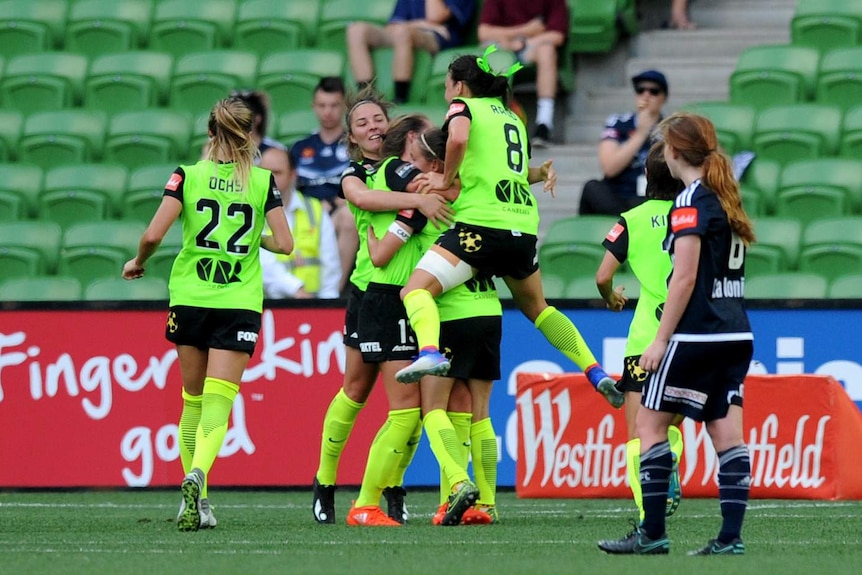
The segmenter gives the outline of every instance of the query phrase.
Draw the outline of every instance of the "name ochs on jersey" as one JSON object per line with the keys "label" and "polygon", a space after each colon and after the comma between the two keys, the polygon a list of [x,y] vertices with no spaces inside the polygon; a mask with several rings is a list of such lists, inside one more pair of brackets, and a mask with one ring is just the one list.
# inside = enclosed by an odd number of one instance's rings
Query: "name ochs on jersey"
{"label": "name ochs on jersey", "polygon": [[210,190],[232,193],[243,193],[243,187],[241,183],[233,179],[227,180],[215,176],[211,176],[208,181],[208,186]]}

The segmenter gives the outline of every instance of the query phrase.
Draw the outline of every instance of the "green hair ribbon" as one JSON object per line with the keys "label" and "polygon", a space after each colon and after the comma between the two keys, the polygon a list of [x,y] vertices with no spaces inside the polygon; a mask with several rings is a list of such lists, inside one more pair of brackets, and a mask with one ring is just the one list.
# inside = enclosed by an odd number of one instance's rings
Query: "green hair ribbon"
{"label": "green hair ribbon", "polygon": [[504,73],[497,73],[492,70],[487,60],[490,55],[497,51],[497,48],[495,44],[490,44],[485,50],[482,56],[476,59],[477,66],[482,70],[487,73],[499,76],[505,76],[510,79],[515,73],[524,68],[524,67],[520,62],[516,62],[510,66],[510,68]]}

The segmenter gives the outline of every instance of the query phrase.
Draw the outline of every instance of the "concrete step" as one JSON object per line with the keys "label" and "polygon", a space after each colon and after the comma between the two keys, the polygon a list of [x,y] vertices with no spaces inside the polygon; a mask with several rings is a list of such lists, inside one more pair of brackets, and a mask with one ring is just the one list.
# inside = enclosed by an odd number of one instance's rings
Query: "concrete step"
{"label": "concrete step", "polygon": [[[635,101],[635,96],[630,88],[614,89],[601,88],[594,90],[585,87],[586,93],[586,99],[579,109],[580,116],[585,117],[597,116],[603,121],[608,115],[634,109]],[[689,103],[707,100],[726,100],[729,95],[729,88],[727,84],[706,86],[678,87],[670,83],[670,96],[665,105],[665,110],[673,110]]]}
{"label": "concrete step", "polygon": [[690,17],[700,28],[748,29],[766,29],[773,28],[788,29],[795,10],[796,0],[697,0],[691,2],[689,7]]}
{"label": "concrete step", "polygon": [[790,32],[788,27],[783,28],[749,29],[726,30],[722,29],[700,29],[692,31],[659,30],[640,33],[632,42],[632,56],[643,58],[662,58],[684,55],[688,58],[737,58],[742,51],[750,47],[766,44],[790,44]]}
{"label": "concrete step", "polygon": [[632,77],[644,70],[653,69],[661,70],[667,78],[672,94],[678,89],[700,89],[710,88],[723,89],[727,86],[731,74],[736,65],[737,57],[729,57],[688,58],[683,56],[657,58],[651,57],[634,57],[629,59],[626,64],[627,77]]}

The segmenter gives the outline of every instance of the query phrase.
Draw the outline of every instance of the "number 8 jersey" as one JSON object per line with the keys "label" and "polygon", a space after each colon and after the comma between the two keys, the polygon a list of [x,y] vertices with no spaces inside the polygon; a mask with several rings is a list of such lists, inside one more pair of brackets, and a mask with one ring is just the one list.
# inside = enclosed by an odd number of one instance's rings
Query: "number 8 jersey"
{"label": "number 8 jersey", "polygon": [[689,303],[671,339],[677,341],[733,341],[753,339],[743,300],[745,245],[733,230],[716,194],[697,180],[678,195],[670,214],[670,224],[666,241],[673,258],[675,239],[687,235],[698,235],[702,239],[696,281]]}
{"label": "number 8 jersey", "polygon": [[460,167],[461,193],[453,204],[457,222],[505,230],[511,230],[537,236],[539,220],[537,203],[529,188],[528,177],[529,159],[526,130],[521,120],[497,98],[456,98],[451,102],[444,125],[446,130],[450,120],[457,116],[465,116],[471,120],[470,131],[464,158]]}
{"label": "number 8 jersey", "polygon": [[170,277],[170,304],[222,309],[241,309],[261,312],[263,300],[262,274],[259,256],[261,234],[265,223],[266,212],[282,205],[281,198],[270,171],[252,166],[247,190],[234,179],[235,164],[229,163],[215,163],[204,160],[190,166],[179,166],[166,185],[164,194],[175,198],[183,204],[181,217],[183,236],[182,247],[173,264]]}

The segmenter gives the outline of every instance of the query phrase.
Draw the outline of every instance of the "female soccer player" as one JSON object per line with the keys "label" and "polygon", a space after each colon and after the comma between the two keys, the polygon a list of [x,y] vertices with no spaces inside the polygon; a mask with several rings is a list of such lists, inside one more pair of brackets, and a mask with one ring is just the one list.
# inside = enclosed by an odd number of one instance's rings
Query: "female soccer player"
{"label": "female soccer player", "polygon": [[446,190],[460,177],[461,194],[454,203],[456,225],[446,231],[422,259],[402,292],[402,299],[419,342],[420,354],[414,362],[398,373],[398,380],[404,383],[419,381],[424,375],[445,375],[451,365],[439,351],[440,318],[434,298],[471,278],[478,272],[503,277],[522,311],[552,344],[580,367],[593,385],[615,407],[622,406],[623,396],[598,363],[575,326],[565,315],[547,304],[543,293],[537,257],[536,244],[539,219],[537,202],[528,188],[531,183],[544,182],[544,190],[553,192],[557,176],[549,161],[538,168],[529,167],[526,130],[522,122],[505,104],[509,95],[508,76],[493,74],[485,59],[493,47],[483,57],[459,56],[450,64],[445,85],[445,97],[450,104],[444,129],[449,129],[444,174],[427,174],[420,191]]}
{"label": "female soccer player", "polygon": [[[663,246],[667,230],[668,215],[674,199],[685,186],[673,177],[664,160],[662,143],[657,143],[650,148],[646,162],[646,202],[622,214],[603,242],[607,250],[596,275],[597,287],[608,308],[613,311],[621,311],[627,302],[623,286],[613,287],[614,275],[622,263],[628,262],[640,284],[640,295],[629,330],[624,357],[624,372],[616,387],[625,395],[625,415],[628,437],[626,448],[627,471],[631,490],[642,521],[644,516],[639,474],[640,441],[636,435],[635,420],[641,401],[643,385],[647,374],[638,365],[641,353],[655,337],[667,295],[667,281],[671,271],[671,258]],[[677,427],[669,426],[671,449],[675,457],[666,515],[671,515],[679,504],[680,492],[678,465],[682,451],[682,435]]]}
{"label": "female soccer player", "polygon": [[753,354],[753,337],[743,301],[745,248],[755,240],[752,225],[743,207],[729,157],[719,150],[714,127],[708,119],[691,113],[676,113],[659,124],[664,156],[672,174],[687,186],[675,199],[666,242],[674,262],[666,301],[656,337],[641,355],[640,366],[649,373],[635,427],[641,442],[640,464],[645,518],[635,531],[620,540],[599,541],[599,548],[611,554],[667,554],[670,543],[665,530],[665,504],[673,464],[667,430],[677,414],[704,422],[719,458],[718,485],[723,523],[717,537],[692,555],[744,554],[741,530],[749,492],[750,458],[743,438],[742,415],[743,382]]}
{"label": "female soccer player", "polygon": [[[165,337],[176,345],[183,386],[184,406],[179,425],[180,454],[186,474],[181,487],[183,499],[177,525],[182,532],[216,525],[206,494],[207,477],[224,440],[233,403],[239,389],[242,374],[253,352],[261,324],[263,297],[259,247],[289,255],[293,248],[293,239],[281,206],[281,199],[271,173],[253,165],[257,149],[251,138],[254,114],[240,98],[227,98],[216,103],[209,116],[207,157],[194,165],[179,166],[166,185],[162,201],[140,241],[136,257],[125,263],[122,275],[126,280],[143,277],[147,259],[155,252],[171,225],[180,218],[183,232],[183,245],[173,264],[170,279],[170,304]],[[263,214],[273,236],[260,236],[264,225]]]}

